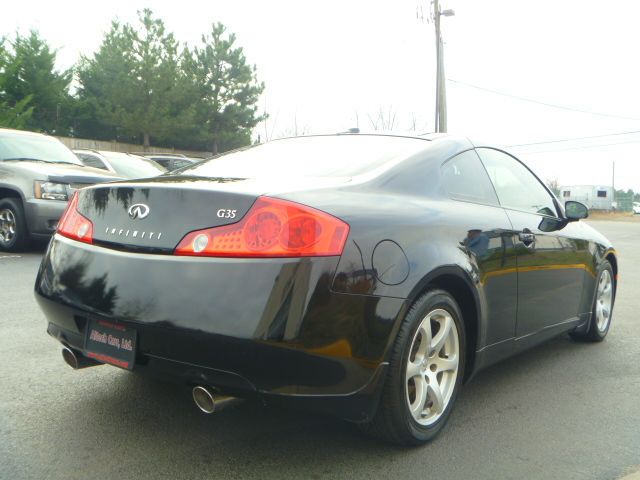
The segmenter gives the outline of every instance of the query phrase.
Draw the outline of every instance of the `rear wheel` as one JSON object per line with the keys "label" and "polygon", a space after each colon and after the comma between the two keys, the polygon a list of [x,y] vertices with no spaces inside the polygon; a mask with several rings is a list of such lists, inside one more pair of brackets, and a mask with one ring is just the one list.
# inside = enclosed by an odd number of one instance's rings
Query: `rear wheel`
{"label": "rear wheel", "polygon": [[409,311],[399,331],[390,360],[389,371],[383,390],[380,404],[372,422],[361,426],[365,432],[385,440],[406,445],[418,445],[431,440],[442,430],[449,416],[462,381],[465,361],[465,333],[460,310],[454,298],[444,290],[433,290],[420,297]]}
{"label": "rear wheel", "polygon": [[28,239],[25,216],[20,200],[12,198],[0,199],[0,250],[15,252],[20,251],[26,248],[28,243]]}
{"label": "rear wheel", "polygon": [[594,342],[600,342],[604,340],[609,330],[611,322],[615,297],[615,286],[613,270],[609,261],[604,261],[599,271],[596,283],[596,288],[590,323],[587,331],[583,333],[572,333],[573,339],[584,340]]}

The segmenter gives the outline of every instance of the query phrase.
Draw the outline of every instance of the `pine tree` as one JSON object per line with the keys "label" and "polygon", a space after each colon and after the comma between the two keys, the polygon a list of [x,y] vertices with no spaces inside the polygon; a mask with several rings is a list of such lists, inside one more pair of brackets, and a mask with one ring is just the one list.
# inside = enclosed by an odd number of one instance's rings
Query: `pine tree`
{"label": "pine tree", "polygon": [[72,70],[59,72],[55,69],[56,53],[35,31],[31,31],[25,38],[18,33],[8,49],[3,45],[0,51],[0,123],[7,126],[60,134],[69,133],[73,108],[73,101],[69,94],[69,87],[72,77]]}
{"label": "pine tree", "polygon": [[150,9],[139,12],[140,31],[129,25],[114,21],[99,50],[92,58],[82,58],[78,73],[80,86],[78,94],[82,110],[93,123],[106,125],[111,130],[129,137],[141,137],[145,148],[150,145],[151,138],[159,141],[175,137],[176,128],[191,123],[193,110],[187,98],[188,85],[181,69],[181,57],[179,45],[172,34],[167,32],[162,20],[154,18]]}
{"label": "pine tree", "polygon": [[242,47],[235,47],[236,35],[226,33],[226,28],[221,23],[214,23],[210,35],[202,36],[202,46],[193,48],[186,68],[195,86],[198,100],[196,104],[196,124],[200,129],[200,138],[206,141],[213,153],[250,144],[251,130],[265,117],[257,114],[257,103],[265,85],[257,80],[255,66],[248,65]]}

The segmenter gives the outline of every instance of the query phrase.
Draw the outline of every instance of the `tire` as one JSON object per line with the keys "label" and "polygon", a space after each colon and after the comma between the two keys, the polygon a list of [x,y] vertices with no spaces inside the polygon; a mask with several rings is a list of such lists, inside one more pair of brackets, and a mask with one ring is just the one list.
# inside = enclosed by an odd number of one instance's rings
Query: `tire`
{"label": "tire", "polygon": [[595,286],[594,299],[591,311],[592,313],[588,328],[586,332],[572,332],[571,337],[576,340],[594,342],[601,342],[607,336],[611,323],[615,299],[616,289],[613,270],[611,264],[605,260],[602,264],[599,270]]}
{"label": "tire", "polygon": [[[444,427],[449,417],[461,385],[464,373],[466,344],[465,330],[460,309],[453,297],[443,290],[431,290],[419,298],[409,310],[400,328],[392,349],[389,367],[378,408],[371,422],[359,426],[367,434],[389,442],[404,445],[420,445],[433,439]],[[439,341],[439,333],[448,326],[448,333],[437,351],[429,352]],[[424,334],[427,324],[432,334],[431,340]],[[438,395],[432,385],[437,385]],[[427,355],[420,355],[427,348]],[[419,400],[424,397],[424,403]]]}
{"label": "tire", "polygon": [[0,250],[11,252],[18,252],[27,248],[28,244],[28,235],[26,225],[26,219],[22,205],[20,200],[15,198],[6,198],[0,200]]}

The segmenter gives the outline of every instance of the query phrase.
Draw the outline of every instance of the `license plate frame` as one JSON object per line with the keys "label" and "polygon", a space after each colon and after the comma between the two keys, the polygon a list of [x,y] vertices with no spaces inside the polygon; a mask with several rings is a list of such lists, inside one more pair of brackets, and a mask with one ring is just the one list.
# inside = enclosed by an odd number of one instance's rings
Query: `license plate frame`
{"label": "license plate frame", "polygon": [[135,364],[135,360],[137,343],[137,330],[118,323],[101,320],[88,319],[87,323],[84,350],[86,356],[101,362],[116,366],[123,369],[132,370]]}

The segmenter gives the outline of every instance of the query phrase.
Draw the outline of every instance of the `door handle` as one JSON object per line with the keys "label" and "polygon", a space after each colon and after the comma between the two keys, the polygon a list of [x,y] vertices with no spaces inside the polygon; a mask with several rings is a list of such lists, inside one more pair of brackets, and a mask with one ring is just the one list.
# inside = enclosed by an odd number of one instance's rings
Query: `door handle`
{"label": "door handle", "polygon": [[532,233],[529,229],[525,228],[522,232],[519,233],[519,238],[522,243],[526,246],[528,247],[532,245],[535,241],[535,234]]}

